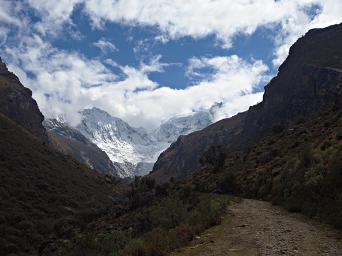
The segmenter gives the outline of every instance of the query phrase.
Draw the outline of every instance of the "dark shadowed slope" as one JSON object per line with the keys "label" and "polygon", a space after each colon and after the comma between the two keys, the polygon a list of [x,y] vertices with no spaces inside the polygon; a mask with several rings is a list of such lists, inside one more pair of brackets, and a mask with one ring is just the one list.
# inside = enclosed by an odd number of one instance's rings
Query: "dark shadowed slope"
{"label": "dark shadowed slope", "polygon": [[151,175],[160,181],[166,181],[172,177],[181,178],[188,175],[200,167],[199,158],[211,146],[222,145],[228,150],[234,150],[244,148],[251,143],[256,142],[265,136],[271,134],[273,129],[282,126],[286,126],[301,119],[306,119],[311,115],[318,112],[341,107],[342,99],[342,24],[322,29],[315,29],[310,31],[293,45],[290,50],[289,56],[279,69],[279,73],[265,88],[265,94],[262,102],[252,107],[248,111],[218,122],[201,131],[180,137],[172,146],[160,155]]}
{"label": "dark shadowed slope", "polygon": [[48,146],[46,132],[42,124],[43,116],[39,110],[36,103],[31,97],[31,91],[21,85],[17,77],[8,71],[5,65],[0,61],[0,255],[38,255],[40,251],[44,251],[49,241],[59,238],[65,238],[72,237],[73,233],[86,225],[96,215],[111,205],[111,187],[104,182],[104,178],[84,165],[77,162],[71,158],[58,153]]}
{"label": "dark shadowed slope", "polygon": [[21,252],[30,255],[37,255],[38,249],[42,247],[47,240],[59,237],[69,236],[74,231],[73,227],[81,226],[82,222],[86,223],[88,217],[101,211],[111,204],[110,195],[110,190],[101,177],[91,170],[68,157],[54,151],[45,146],[31,134],[6,117],[0,114],[0,193],[1,200],[0,205],[0,251],[5,254],[12,252],[19,256]]}
{"label": "dark shadowed slope", "polygon": [[24,87],[20,82],[18,78],[11,72],[9,72],[6,66],[0,58],[0,113],[2,113],[22,126],[28,130],[33,134],[42,140],[47,141],[47,137],[46,132],[42,124],[44,118],[38,108],[36,101],[32,99],[32,93],[29,89]]}

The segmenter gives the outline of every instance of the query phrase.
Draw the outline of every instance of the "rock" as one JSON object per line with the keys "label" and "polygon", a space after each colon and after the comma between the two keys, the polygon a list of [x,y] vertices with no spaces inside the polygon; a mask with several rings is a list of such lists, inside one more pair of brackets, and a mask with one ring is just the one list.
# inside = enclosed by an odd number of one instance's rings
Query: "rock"
{"label": "rock", "polygon": [[0,59],[0,112],[9,118],[13,120],[26,129],[42,141],[46,142],[48,141],[46,132],[42,124],[44,117],[40,111],[35,100],[32,97],[32,93],[29,89],[24,87],[19,80],[13,73],[8,71],[5,63]]}

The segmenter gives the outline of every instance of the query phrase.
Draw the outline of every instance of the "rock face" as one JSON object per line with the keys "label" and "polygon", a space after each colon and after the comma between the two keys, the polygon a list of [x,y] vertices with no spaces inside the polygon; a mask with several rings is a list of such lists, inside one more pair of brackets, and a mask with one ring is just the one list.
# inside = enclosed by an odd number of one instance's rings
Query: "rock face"
{"label": "rock face", "polygon": [[5,64],[0,57],[0,112],[16,122],[40,139],[46,142],[47,140],[47,135],[45,130],[42,124],[44,118],[37,105],[36,101],[32,97],[32,93],[29,89],[24,87],[16,76],[11,72],[9,72]]}
{"label": "rock face", "polygon": [[252,107],[247,111],[239,114],[231,118],[222,120],[201,131],[195,132],[189,135],[180,137],[177,141],[161,154],[153,169],[152,176],[161,181],[165,181],[171,178],[182,178],[200,168],[200,158],[209,147],[218,145],[223,146],[229,151],[243,148],[270,134],[276,126],[282,127],[306,118],[315,113],[341,107],[342,101],[342,23],[323,29],[317,29],[311,30],[291,47],[288,58],[280,67],[278,74],[266,87],[262,102]]}
{"label": "rock face", "polygon": [[89,140],[77,130],[69,126],[65,123],[56,119],[48,119],[44,121],[44,125],[48,132],[49,141],[55,149],[63,153],[71,156],[80,162],[86,164],[91,168],[105,175],[116,177],[120,176],[119,173],[120,169],[117,169],[110,160],[105,152],[104,152]]}

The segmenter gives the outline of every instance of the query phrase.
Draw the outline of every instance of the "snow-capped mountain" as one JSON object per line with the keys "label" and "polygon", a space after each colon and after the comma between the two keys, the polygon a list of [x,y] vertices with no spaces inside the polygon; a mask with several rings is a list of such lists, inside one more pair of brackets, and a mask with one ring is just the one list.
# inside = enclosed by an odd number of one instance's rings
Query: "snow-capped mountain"
{"label": "snow-capped mountain", "polygon": [[112,161],[108,158],[107,154],[103,151],[96,145],[89,140],[76,129],[71,127],[67,124],[63,118],[59,117],[55,119],[48,119],[44,120],[43,125],[47,131],[50,145],[54,147],[57,150],[67,155],[70,155],[74,158],[80,162],[85,164],[103,174],[116,177],[118,176],[122,176],[122,171],[119,167],[114,165]]}
{"label": "snow-capped mountain", "polygon": [[128,123],[119,118],[113,117],[103,110],[96,108],[86,109],[80,112],[82,117],[81,123],[76,128],[86,137],[104,151],[105,151],[113,163],[118,164],[124,171],[124,177],[131,177],[137,175],[145,175],[151,171],[154,163],[160,154],[164,150],[181,135],[184,135],[204,128],[212,123],[210,111],[200,111],[192,115],[173,118],[161,124],[159,128],[152,132],[148,133],[144,129],[131,127]]}
{"label": "snow-capped mountain", "polygon": [[80,132],[100,148],[105,151],[113,163],[119,164],[124,171],[124,177],[133,176],[138,172],[141,174],[147,174],[143,171],[135,170],[139,163],[144,163],[145,168],[141,168],[142,164],[139,165],[139,169],[146,169],[146,165],[152,166],[159,154],[165,147],[165,146],[155,142],[151,136],[143,128],[134,128],[122,120],[118,118],[110,116],[107,112],[97,108],[93,108],[91,109],[86,109],[80,112],[82,117],[81,123],[76,127]]}
{"label": "snow-capped mountain", "polygon": [[175,117],[163,123],[154,131],[148,132],[142,128],[134,128],[120,118],[114,117],[99,108],[92,108],[80,111],[81,117],[81,121],[76,127],[68,129],[63,117],[57,117],[58,120],[52,119],[47,121],[49,130],[57,133],[65,138],[76,140],[89,141],[107,154],[109,158],[116,170],[118,176],[123,177],[131,177],[145,175],[149,173],[161,152],[163,151],[181,135],[185,135],[204,128],[212,123],[212,115],[211,110],[205,111],[199,111],[191,115]]}
{"label": "snow-capped mountain", "polygon": [[159,128],[154,131],[153,136],[157,141],[161,141],[166,142],[169,144],[177,140],[180,135],[185,135],[196,131],[204,128],[208,126],[212,123],[212,114],[208,111],[199,111],[192,115],[180,117],[175,117],[161,124]]}

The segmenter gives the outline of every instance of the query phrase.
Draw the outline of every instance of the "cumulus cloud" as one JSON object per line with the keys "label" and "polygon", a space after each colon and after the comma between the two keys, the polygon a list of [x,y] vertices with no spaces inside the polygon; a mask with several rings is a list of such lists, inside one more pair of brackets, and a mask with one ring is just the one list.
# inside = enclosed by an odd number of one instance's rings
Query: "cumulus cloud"
{"label": "cumulus cloud", "polygon": [[[267,0],[250,1],[242,0],[233,1],[219,0],[214,1],[210,0],[190,0],[186,1],[180,0],[115,0],[104,0],[100,1],[94,0],[87,0],[85,3],[85,11],[93,21],[95,25],[101,26],[104,22],[122,22],[133,25],[156,26],[165,34],[156,38],[163,38],[163,41],[167,41],[167,37],[173,39],[185,36],[191,36],[197,38],[203,37],[213,34],[227,47],[231,46],[233,37],[238,33],[251,34],[260,26],[271,26],[275,24],[281,24],[283,31],[290,38],[283,37],[285,43],[296,38],[305,32],[308,28],[325,26],[337,22],[341,22],[341,1],[337,0],[279,0],[281,1]],[[323,9],[312,22],[307,11],[312,5],[318,5]]]}
{"label": "cumulus cloud", "polygon": [[118,51],[120,50],[111,42],[103,38],[102,38],[97,41],[98,42],[93,43],[94,46],[98,48],[105,54]]}
{"label": "cumulus cloud", "polygon": [[[111,114],[122,118],[135,126],[141,126],[152,129],[164,120],[177,115],[188,114],[199,109],[208,108],[215,102],[224,102],[222,109],[215,119],[230,116],[245,109],[261,100],[262,92],[255,92],[255,87],[266,80],[267,66],[260,60],[244,60],[235,55],[229,56],[194,57],[189,60],[186,74],[193,80],[193,84],[183,89],[172,89],[166,84],[159,84],[151,80],[149,74],[153,72],[164,72],[169,63],[163,63],[161,55],[152,56],[148,61],[142,60],[139,67],[122,66],[113,60],[90,59],[77,52],[57,49],[50,44],[47,34],[59,33],[64,24],[73,27],[71,15],[78,6],[92,21],[95,29],[102,29],[106,22],[124,23],[133,26],[153,26],[159,28],[159,35],[155,37],[158,42],[164,42],[186,36],[200,38],[214,34],[223,47],[230,47],[236,34],[251,34],[258,28],[263,26],[277,28],[275,34],[274,65],[279,65],[287,55],[289,46],[309,28],[320,27],[341,22],[342,1],[338,0],[263,0],[253,1],[239,0],[235,1],[217,0],[190,0],[186,1],[180,0],[64,0],[60,1],[28,0],[22,2],[30,5],[41,19],[31,26],[18,14],[23,12],[17,10],[24,8],[19,4],[4,0],[0,7],[0,40],[7,37],[10,26],[22,27],[17,45],[4,45],[2,49],[10,63],[10,68],[18,75],[25,85],[32,89],[34,97],[45,115],[50,116],[66,113],[67,119],[75,124],[79,118],[77,111],[83,108],[95,106],[102,108]],[[93,44],[105,52],[117,50],[115,45],[104,38]],[[317,14],[307,11],[317,4]],[[118,69],[120,73],[113,73],[112,67]]]}
{"label": "cumulus cloud", "polygon": [[61,29],[63,24],[67,23],[72,23],[71,19],[71,15],[78,4],[82,4],[83,0],[61,0],[57,1],[45,0],[26,0],[30,5],[39,15],[42,19],[41,21],[35,24],[35,29],[42,34],[55,34]]}
{"label": "cumulus cloud", "polygon": [[[39,24],[42,31],[48,27],[51,31],[51,25],[59,26],[62,22],[71,22],[70,17],[76,5],[80,5],[96,27],[101,29],[106,22],[114,22],[137,26],[157,26],[161,33],[156,39],[160,42],[164,42],[181,37],[188,36],[196,38],[201,38],[214,34],[224,47],[231,47],[234,36],[241,33],[248,35],[253,33],[258,28],[264,26],[281,26],[275,38],[276,44],[274,63],[277,66],[286,58],[290,45],[310,28],[322,27],[341,22],[342,18],[342,2],[338,0],[254,0],[250,1],[242,0],[231,1],[223,0],[201,0],[199,5],[198,0],[156,0],[66,0],[60,1],[28,0],[32,7],[36,9],[44,18]],[[314,17],[307,11],[313,6],[318,6],[320,10]]]}
{"label": "cumulus cloud", "polygon": [[[16,48],[7,48],[6,53],[11,59],[10,69],[16,72],[22,80],[24,84],[33,90],[33,94],[44,114],[49,117],[65,113],[67,120],[75,124],[79,119],[78,110],[89,107],[96,106],[101,108],[116,116],[120,117],[135,126],[142,126],[152,130],[164,120],[180,114],[189,114],[196,110],[208,108],[215,102],[232,102],[234,106],[229,114],[245,110],[246,106],[257,102],[259,97],[245,97],[253,94],[254,87],[264,79],[267,68],[261,61],[246,62],[237,56],[223,56],[208,58],[199,58],[198,62],[203,66],[213,67],[215,70],[210,80],[202,80],[192,86],[182,89],[173,89],[165,85],[158,84],[150,79],[148,73],[157,71],[161,72],[166,64],[161,62],[161,56],[156,56],[147,63],[143,63],[137,68],[129,66],[122,66],[108,60],[107,62],[119,67],[121,71],[125,75],[125,79],[117,79],[117,75],[99,61],[86,58],[79,54],[57,50],[37,36],[24,39],[25,43]],[[244,104],[242,98],[246,99],[249,104]],[[194,60],[190,60],[189,65],[193,65]],[[30,73],[32,77],[27,77],[25,73]]]}
{"label": "cumulus cloud", "polygon": [[307,1],[313,4],[317,4],[315,10],[312,10],[315,14],[313,18],[311,18],[306,9],[302,8],[300,12],[292,17],[281,22],[281,30],[280,28],[279,33],[275,38],[276,46],[274,54],[275,56],[273,62],[275,66],[279,66],[285,59],[287,57],[290,46],[309,29],[326,27],[330,25],[337,24],[342,22],[342,1],[336,0],[318,0],[314,1]]}

